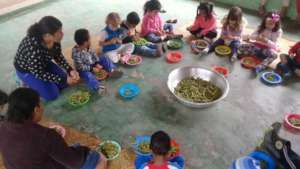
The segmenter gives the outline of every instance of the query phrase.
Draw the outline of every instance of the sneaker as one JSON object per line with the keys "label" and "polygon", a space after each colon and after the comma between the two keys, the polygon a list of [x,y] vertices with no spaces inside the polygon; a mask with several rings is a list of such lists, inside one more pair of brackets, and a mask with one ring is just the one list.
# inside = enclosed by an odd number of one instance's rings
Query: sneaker
{"label": "sneaker", "polygon": [[109,73],[109,77],[112,78],[118,78],[122,77],[123,73],[124,72],[118,69],[117,70],[113,70],[113,71]]}
{"label": "sneaker", "polygon": [[103,95],[104,95],[106,91],[106,87],[102,85],[100,85],[97,91],[98,94],[102,96]]}
{"label": "sneaker", "polygon": [[176,19],[172,19],[174,20],[171,19],[169,20],[167,20],[166,23],[175,24],[179,21]]}
{"label": "sneaker", "polygon": [[255,67],[255,69],[253,69],[256,75],[259,75],[263,70],[264,69],[260,66],[256,66],[258,67]]}
{"label": "sneaker", "polygon": [[202,56],[205,56],[209,54],[208,52],[209,50],[210,49],[206,48],[200,52],[201,57]]}
{"label": "sneaker", "polygon": [[230,59],[231,62],[235,62],[237,59],[237,54],[233,54],[231,58]]}

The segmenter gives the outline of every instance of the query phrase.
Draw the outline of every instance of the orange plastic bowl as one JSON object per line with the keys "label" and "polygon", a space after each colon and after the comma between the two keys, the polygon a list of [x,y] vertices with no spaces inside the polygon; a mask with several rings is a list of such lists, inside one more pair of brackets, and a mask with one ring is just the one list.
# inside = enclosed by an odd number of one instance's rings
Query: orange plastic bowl
{"label": "orange plastic bowl", "polygon": [[229,72],[228,68],[221,66],[214,66],[213,65],[212,70],[220,74],[224,75],[224,77],[227,77],[229,73]]}
{"label": "orange plastic bowl", "polygon": [[183,58],[183,54],[182,53],[178,51],[173,51],[175,52],[169,52],[167,55],[166,60],[170,63],[176,63],[180,62]]}
{"label": "orange plastic bowl", "polygon": [[294,133],[295,133],[299,134],[300,132],[300,127],[299,127],[295,125],[290,122],[291,119],[295,119],[300,120],[300,114],[289,114],[285,116],[284,123],[284,127],[288,130]]}

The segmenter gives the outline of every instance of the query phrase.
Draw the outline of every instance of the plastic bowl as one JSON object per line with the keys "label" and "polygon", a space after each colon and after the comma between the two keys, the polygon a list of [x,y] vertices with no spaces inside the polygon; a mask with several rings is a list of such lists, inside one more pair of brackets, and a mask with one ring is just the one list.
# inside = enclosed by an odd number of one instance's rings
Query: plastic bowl
{"label": "plastic bowl", "polygon": [[114,156],[110,158],[108,158],[106,159],[110,161],[115,159],[118,158],[121,152],[121,148],[120,144],[115,141],[109,140],[105,140],[107,141],[103,141],[100,145],[99,143],[99,146],[97,150],[99,152],[101,152],[101,149],[105,144],[110,143],[116,146],[117,148],[118,153]]}
{"label": "plastic bowl", "polygon": [[272,86],[281,84],[283,80],[281,76],[278,74],[274,72],[264,72],[263,74],[262,72],[261,78],[260,78],[263,83],[267,85],[271,85]]}
{"label": "plastic bowl", "polygon": [[[127,65],[134,66],[141,64],[143,59],[142,58],[141,56],[135,55],[131,55],[131,56],[126,58],[125,62]],[[133,64],[134,63],[130,63],[130,59],[133,59],[131,58],[137,59],[137,62]]]}
{"label": "plastic bowl", "polygon": [[254,69],[255,67],[256,66],[261,63],[261,60],[260,60],[254,56],[246,56],[241,59],[241,63],[242,67],[246,68],[247,69]]}
{"label": "plastic bowl", "polygon": [[212,69],[214,71],[225,76],[226,78],[228,76],[229,72],[228,68],[221,66],[213,66]]}
{"label": "plastic bowl", "polygon": [[177,51],[178,52],[170,52],[168,53],[166,58],[169,63],[176,63],[180,62],[183,58],[183,54],[182,53]]}
{"label": "plastic bowl", "polygon": [[180,39],[172,39],[167,41],[167,45],[168,49],[174,50],[179,49],[183,47],[183,41]]}
{"label": "plastic bowl", "polygon": [[220,45],[215,48],[215,53],[220,56],[226,56],[230,55],[232,51],[231,48],[225,45]]}
{"label": "plastic bowl", "polygon": [[293,118],[300,120],[300,114],[289,114],[285,116],[284,121],[284,127],[288,130],[294,133],[300,133],[300,127],[298,127],[292,124],[289,120]]}
{"label": "plastic bowl", "polygon": [[121,96],[125,99],[129,100],[134,98],[135,97],[140,93],[140,89],[136,84],[130,83],[126,83],[124,84],[119,88],[119,92],[120,96]]}
{"label": "plastic bowl", "polygon": [[[101,69],[99,73],[95,73],[95,75],[98,81],[99,80],[105,80],[108,76],[108,72],[106,70],[102,69]],[[101,74],[101,76],[98,75]]]}
{"label": "plastic bowl", "polygon": [[[132,144],[132,147],[136,154],[142,156],[151,156],[152,154],[151,152],[147,153],[144,153],[139,150],[139,145],[143,143],[149,143],[150,145],[151,138],[152,137],[148,135],[145,135],[141,136],[137,136],[135,140],[135,142],[136,143]],[[174,153],[172,153],[170,158],[173,158],[179,155],[180,155],[180,145],[175,141],[177,140],[172,139],[171,141],[171,145],[172,147],[176,147],[177,151]]]}
{"label": "plastic bowl", "polygon": [[151,137],[147,135],[142,135],[144,136],[137,136],[135,140],[135,142],[133,145],[132,143],[132,147],[136,154],[142,156],[151,156],[151,152],[147,153],[144,153],[139,150],[139,145],[143,143],[148,143],[148,141],[150,145],[150,143]]}

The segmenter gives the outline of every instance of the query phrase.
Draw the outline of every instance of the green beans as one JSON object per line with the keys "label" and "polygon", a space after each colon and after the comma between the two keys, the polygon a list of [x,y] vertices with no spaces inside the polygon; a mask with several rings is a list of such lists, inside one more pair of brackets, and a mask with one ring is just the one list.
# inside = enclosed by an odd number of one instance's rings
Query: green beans
{"label": "green beans", "polygon": [[202,79],[198,78],[189,77],[179,82],[175,89],[175,93],[176,95],[189,101],[200,103],[205,103],[214,101],[221,97],[222,93],[221,89],[210,82],[206,81]]}
{"label": "green beans", "polygon": [[149,42],[147,40],[143,38],[140,38],[132,43],[134,43],[134,45],[141,46],[145,45]]}

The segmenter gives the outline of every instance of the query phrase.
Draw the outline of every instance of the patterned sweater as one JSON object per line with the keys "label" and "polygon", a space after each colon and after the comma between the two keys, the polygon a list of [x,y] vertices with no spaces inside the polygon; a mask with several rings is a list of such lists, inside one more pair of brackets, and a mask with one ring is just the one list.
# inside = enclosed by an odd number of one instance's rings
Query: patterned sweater
{"label": "patterned sweater", "polygon": [[99,61],[98,57],[95,52],[89,49],[82,50],[77,47],[79,46],[75,46],[72,50],[72,57],[74,61],[74,63],[76,70],[81,71],[92,71],[93,66],[95,65],[97,61]]}
{"label": "patterned sweater", "polygon": [[47,71],[47,67],[49,63],[53,60],[61,67],[70,72],[72,69],[65,59],[63,55],[61,50],[61,46],[59,43],[55,43],[54,47],[52,49],[48,49],[39,42],[36,37],[32,37],[26,36],[21,42],[18,48],[17,53],[14,59],[14,65],[16,69],[21,72],[33,74],[35,77],[44,81],[57,83],[61,83],[66,81],[66,79],[58,75],[51,72]]}

